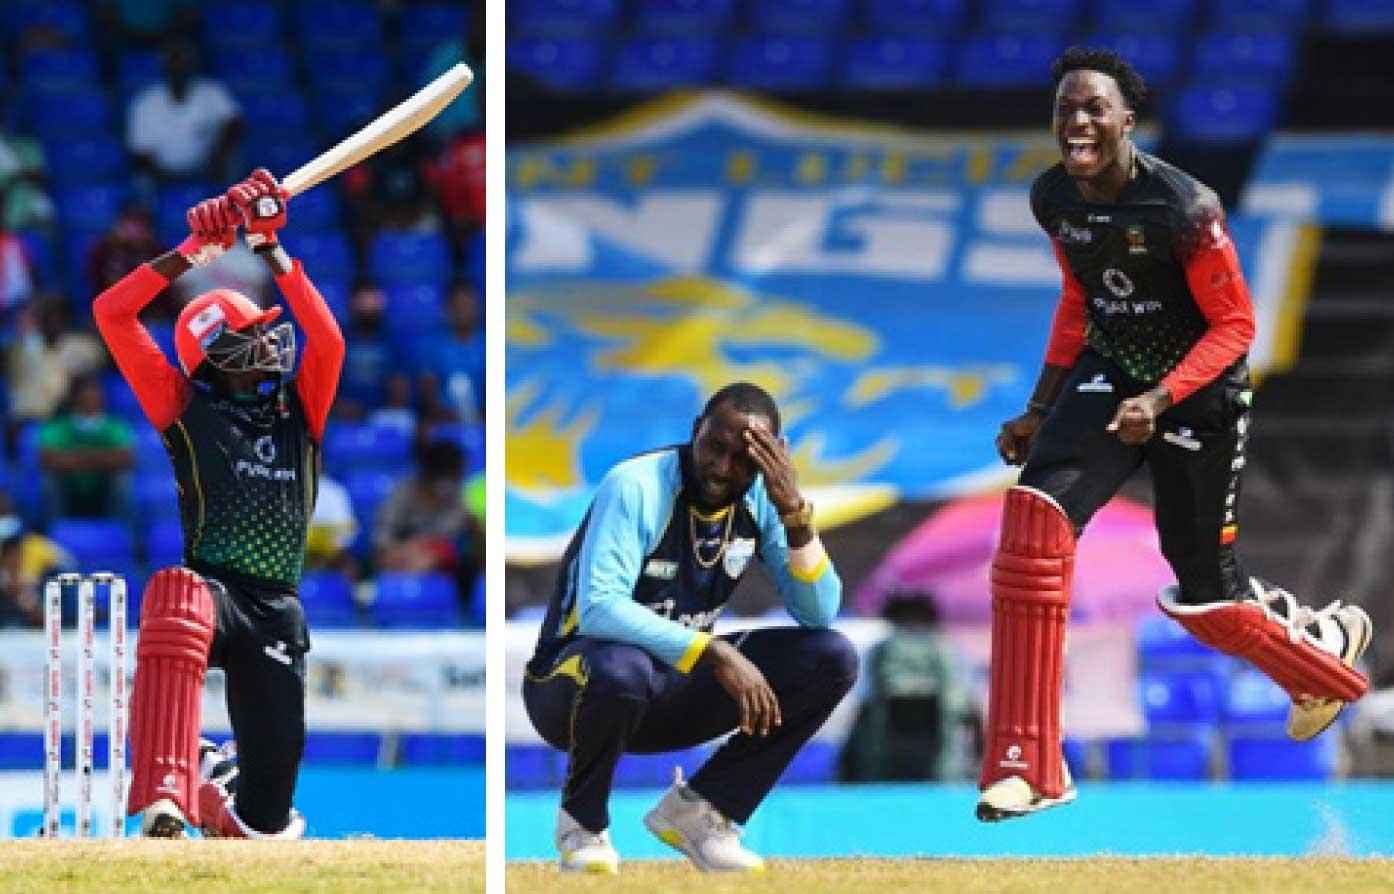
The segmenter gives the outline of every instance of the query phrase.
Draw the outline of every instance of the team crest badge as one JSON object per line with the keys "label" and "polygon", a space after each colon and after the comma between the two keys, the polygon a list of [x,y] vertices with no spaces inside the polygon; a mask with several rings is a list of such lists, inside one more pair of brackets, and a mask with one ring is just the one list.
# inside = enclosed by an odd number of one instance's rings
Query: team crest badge
{"label": "team crest badge", "polygon": [[755,541],[750,538],[735,538],[728,544],[723,557],[723,566],[727,575],[734,579],[739,578],[747,568],[755,550]]}
{"label": "team crest badge", "polygon": [[1137,224],[1132,224],[1127,227],[1125,231],[1125,238],[1129,246],[1128,250],[1130,254],[1137,255],[1144,255],[1148,252],[1144,242],[1144,231],[1142,226]]}

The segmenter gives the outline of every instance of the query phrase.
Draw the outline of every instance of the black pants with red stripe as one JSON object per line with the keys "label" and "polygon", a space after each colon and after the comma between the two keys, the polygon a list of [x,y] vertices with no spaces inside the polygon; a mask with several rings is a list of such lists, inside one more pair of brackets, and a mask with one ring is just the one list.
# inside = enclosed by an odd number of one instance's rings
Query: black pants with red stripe
{"label": "black pants with red stripe", "polygon": [[1246,364],[1241,360],[1217,379],[1160,415],[1155,435],[1141,446],[1128,446],[1106,429],[1121,402],[1153,387],[1130,377],[1117,364],[1088,348],[1081,355],[1051,414],[1042,422],[1018,484],[1042,491],[1058,501],[1079,533],[1136,469],[1146,462],[1153,480],[1156,522],[1162,551],[1177,577],[1184,603],[1198,604],[1239,598],[1249,590],[1248,578],[1235,553],[1238,502],[1248,430],[1251,393]]}

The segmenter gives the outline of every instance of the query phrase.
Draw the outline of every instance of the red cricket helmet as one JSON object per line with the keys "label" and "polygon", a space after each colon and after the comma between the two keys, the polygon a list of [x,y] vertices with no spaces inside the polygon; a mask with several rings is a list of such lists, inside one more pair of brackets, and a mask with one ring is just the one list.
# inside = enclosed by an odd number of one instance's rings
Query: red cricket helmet
{"label": "red cricket helmet", "polygon": [[237,335],[255,325],[268,323],[280,316],[282,309],[279,305],[263,310],[245,296],[234,290],[219,288],[203,293],[188,303],[180,312],[175,327],[176,353],[186,375],[192,376],[197,368],[206,360],[227,371],[263,369],[285,373],[290,371],[294,355],[294,335],[289,323],[283,323],[270,332],[266,347],[258,350],[264,339]]}

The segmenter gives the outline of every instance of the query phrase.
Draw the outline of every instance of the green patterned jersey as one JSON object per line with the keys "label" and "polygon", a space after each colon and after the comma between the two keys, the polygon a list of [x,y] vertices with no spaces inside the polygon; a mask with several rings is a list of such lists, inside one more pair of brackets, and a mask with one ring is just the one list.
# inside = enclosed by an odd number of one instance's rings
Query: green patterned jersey
{"label": "green patterned jersey", "polygon": [[161,435],[175,469],[181,510],[185,565],[210,567],[274,585],[297,586],[303,570],[308,522],[314,507],[319,468],[319,449],[309,434],[305,412],[294,385],[284,387],[284,404],[254,409],[197,389],[185,410]]}

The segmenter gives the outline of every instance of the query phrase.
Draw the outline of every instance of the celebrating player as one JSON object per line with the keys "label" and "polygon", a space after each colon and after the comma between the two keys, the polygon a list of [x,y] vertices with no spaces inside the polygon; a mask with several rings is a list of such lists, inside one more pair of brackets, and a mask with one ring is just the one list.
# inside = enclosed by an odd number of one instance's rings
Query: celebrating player
{"label": "celebrating player", "polygon": [[[569,545],[522,691],[530,719],[545,741],[569,754],[556,832],[562,870],[617,872],[618,857],[609,840],[607,804],[616,764],[623,752],[665,752],[689,747],[737,731],[685,785],[680,776],[644,821],[650,831],[706,871],[759,871],[762,860],[740,844],[736,823],[745,823],[801,747],[820,727],[855,681],[859,659],[847,638],[828,628],[840,604],[841,585],[812,524],[813,507],[799,491],[773,399],[754,384],[736,383],[717,391],[694,423],[691,443],[637,455],[607,473],[578,532]],[[709,632],[753,558],[758,556],[799,626],[762,629],[715,637]]]}
{"label": "celebrating player", "polygon": [[1370,642],[1372,622],[1360,608],[1335,602],[1318,611],[1299,605],[1291,594],[1245,571],[1236,552],[1237,505],[1252,396],[1245,356],[1255,331],[1249,296],[1217,195],[1191,176],[1137,149],[1130,138],[1145,87],[1137,72],[1113,53],[1073,48],[1056,61],[1053,128],[1063,160],[1038,177],[1031,191],[1032,212],[1052,240],[1064,282],[1040,377],[1025,413],[1005,423],[996,443],[1004,462],[1026,466],[1006,498],[1001,541],[992,565],[993,629],[988,732],[976,816],[991,822],[1074,800],[1075,792],[1061,756],[1060,704],[1064,632],[1076,538],[1091,517],[1143,462],[1152,471],[1160,545],[1179,582],[1159,595],[1159,606],[1200,641],[1225,653],[1247,658],[1293,698],[1286,729],[1294,739],[1310,739],[1332,724],[1345,704],[1361,696],[1369,684],[1353,667]]}
{"label": "celebrating player", "polygon": [[[151,837],[184,837],[187,822],[223,837],[301,837],[306,825],[291,803],[304,743],[304,658],[310,643],[297,593],[320,459],[320,445],[344,353],[343,338],[323,298],[278,242],[277,231],[286,223],[286,196],[270,173],[260,170],[219,197],[204,201],[187,212],[192,233],[179,247],[138,268],[100,295],[92,307],[100,332],[149,420],[161,434],[174,467],[180,500],[185,566],[158,570],[144,589],[130,727],[133,776],[129,799],[130,814],[142,813],[142,833]],[[290,323],[273,324],[282,308],[261,309],[243,294],[218,288],[194,298],[179,314],[174,338],[181,371],[171,365],[136,316],[157,294],[191,267],[207,265],[233,245],[238,226],[245,226],[247,243],[265,260],[304,331],[307,343],[299,373],[292,377],[295,341]],[[228,708],[239,757],[237,775],[200,780],[199,727],[202,682],[208,665],[224,669]]]}

